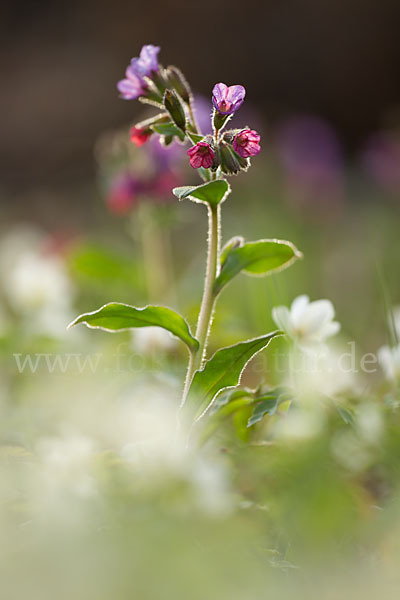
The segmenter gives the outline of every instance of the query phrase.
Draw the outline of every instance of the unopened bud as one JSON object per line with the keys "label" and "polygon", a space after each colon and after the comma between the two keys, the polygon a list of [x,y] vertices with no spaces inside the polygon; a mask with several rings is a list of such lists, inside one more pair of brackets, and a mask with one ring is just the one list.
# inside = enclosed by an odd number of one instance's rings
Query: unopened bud
{"label": "unopened bud", "polygon": [[186,118],[184,110],[182,105],[175,91],[173,90],[167,89],[164,94],[164,98],[163,100],[165,108],[171,117],[176,126],[185,132],[186,126]]}
{"label": "unopened bud", "polygon": [[180,96],[184,102],[189,103],[191,98],[191,90],[189,85],[184,75],[179,69],[174,66],[169,66],[166,70],[166,74],[168,81],[170,85]]}

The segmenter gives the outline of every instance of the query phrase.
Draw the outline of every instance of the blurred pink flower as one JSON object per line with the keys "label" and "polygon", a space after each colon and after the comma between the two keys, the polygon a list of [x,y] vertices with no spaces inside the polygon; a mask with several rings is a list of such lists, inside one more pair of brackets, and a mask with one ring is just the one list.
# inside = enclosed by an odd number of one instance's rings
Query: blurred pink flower
{"label": "blurred pink flower", "polygon": [[134,179],[130,174],[120,174],[112,181],[106,200],[107,205],[111,212],[122,215],[127,214],[137,202],[138,198],[138,194],[140,187],[139,182]]}
{"label": "blurred pink flower", "polygon": [[138,148],[139,147],[146,143],[151,136],[153,132],[149,129],[144,129],[136,127],[132,127],[130,130],[130,138],[131,142],[135,144]]}
{"label": "blurred pink flower", "polygon": [[400,139],[391,133],[380,132],[374,134],[369,138],[361,155],[361,161],[365,169],[379,185],[390,192],[398,192],[400,189]]}

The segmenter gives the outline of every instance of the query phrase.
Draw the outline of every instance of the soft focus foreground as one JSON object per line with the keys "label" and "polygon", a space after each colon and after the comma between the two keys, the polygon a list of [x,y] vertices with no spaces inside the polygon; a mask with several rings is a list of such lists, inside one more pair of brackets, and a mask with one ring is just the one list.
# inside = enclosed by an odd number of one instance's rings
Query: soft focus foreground
{"label": "soft focus foreground", "polygon": [[[205,227],[202,207],[175,200],[169,190],[191,177],[185,149],[176,143],[165,149],[126,127],[122,132],[104,134],[96,148],[102,197],[111,214],[99,216],[99,231],[44,232],[26,223],[3,233],[0,246],[1,434],[1,578],[4,598],[189,598],[238,598],[270,595],[304,598],[394,597],[398,588],[400,475],[399,350],[398,216],[399,160],[395,135],[379,134],[366,143],[356,166],[347,167],[333,130],[322,120],[309,116],[292,118],[263,138],[263,151],[255,162],[253,178],[238,176],[223,228],[224,241],[240,233],[248,239],[275,237],[293,240],[305,257],[289,271],[260,280],[239,276],[221,297],[209,344],[212,351],[278,327],[287,335],[276,340],[245,369],[239,390],[223,392],[212,406],[205,426],[195,426],[191,434],[177,426],[176,415],[187,358],[177,339],[158,327],[117,333],[65,328],[76,313],[112,300],[138,304],[162,302],[181,311],[194,326],[202,284]],[[227,96],[213,98],[214,105],[231,101]],[[133,95],[136,89],[124,84],[123,93]]]}

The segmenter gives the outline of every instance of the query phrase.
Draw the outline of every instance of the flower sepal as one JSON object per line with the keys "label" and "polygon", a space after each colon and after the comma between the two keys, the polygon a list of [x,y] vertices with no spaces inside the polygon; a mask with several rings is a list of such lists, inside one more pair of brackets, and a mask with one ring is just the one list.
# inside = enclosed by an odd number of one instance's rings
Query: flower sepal
{"label": "flower sepal", "polygon": [[180,100],[177,94],[174,90],[166,89],[164,95],[163,101],[165,109],[166,109],[175,125],[184,132],[186,131],[186,117],[184,109]]}
{"label": "flower sepal", "polygon": [[176,67],[171,65],[165,70],[165,74],[170,87],[172,87],[179,95],[186,104],[190,103],[192,98],[192,94],[190,86],[188,82],[182,72]]}
{"label": "flower sepal", "polygon": [[213,114],[212,122],[213,124],[213,128],[214,132],[217,131],[221,131],[226,125],[232,117],[232,115],[230,114],[223,114],[219,113],[214,107]]}
{"label": "flower sepal", "polygon": [[237,154],[233,149],[231,145],[223,141],[218,145],[219,150],[220,166],[222,172],[228,175],[237,175],[241,171],[247,171],[250,165],[249,159],[244,159]]}
{"label": "flower sepal", "polygon": [[153,71],[148,75],[146,79],[150,80],[155,88],[160,95],[161,98],[168,87],[168,81],[165,69],[160,65],[158,71]]}

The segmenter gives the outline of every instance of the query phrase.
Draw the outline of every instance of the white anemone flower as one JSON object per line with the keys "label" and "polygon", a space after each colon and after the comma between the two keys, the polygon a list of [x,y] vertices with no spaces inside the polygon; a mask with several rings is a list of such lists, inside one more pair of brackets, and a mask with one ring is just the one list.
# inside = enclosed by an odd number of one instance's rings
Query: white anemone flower
{"label": "white anemone flower", "polygon": [[400,380],[400,344],[392,348],[388,346],[381,347],[378,351],[378,359],[381,366],[388,380]]}
{"label": "white anemone flower", "polygon": [[335,312],[333,305],[330,300],[324,299],[311,302],[307,295],[301,295],[296,298],[289,309],[285,306],[278,306],[273,308],[272,313],[273,318],[278,327],[285,331],[288,336],[301,346],[307,348],[314,347],[322,344],[330,337],[336,334],[340,329],[340,324],[334,320]]}

